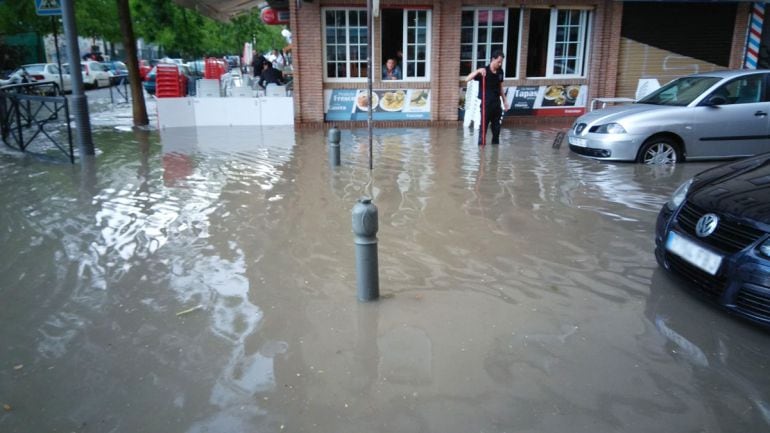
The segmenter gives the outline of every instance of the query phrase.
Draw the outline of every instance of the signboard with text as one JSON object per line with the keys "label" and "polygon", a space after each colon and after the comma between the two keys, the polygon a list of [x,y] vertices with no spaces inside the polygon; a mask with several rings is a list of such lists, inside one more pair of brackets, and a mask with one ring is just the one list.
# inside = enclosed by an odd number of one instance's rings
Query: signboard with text
{"label": "signboard with text", "polygon": [[324,91],[325,101],[325,121],[351,121],[368,120],[368,110],[372,109],[372,120],[430,120],[430,89],[401,89],[373,90],[371,101],[369,101],[368,91],[364,89],[333,89]]}
{"label": "signboard with text", "polygon": [[505,88],[505,97],[510,109],[504,114],[508,116],[526,115],[545,116],[579,116],[586,112],[588,85],[570,85],[554,84],[545,86],[520,86]]}

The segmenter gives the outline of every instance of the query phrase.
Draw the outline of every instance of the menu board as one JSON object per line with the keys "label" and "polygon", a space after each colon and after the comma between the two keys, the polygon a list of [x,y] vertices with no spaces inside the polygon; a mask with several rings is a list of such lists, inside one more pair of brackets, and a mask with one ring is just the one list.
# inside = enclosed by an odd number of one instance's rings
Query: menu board
{"label": "menu board", "polygon": [[360,120],[367,120],[371,109],[373,120],[430,120],[430,89],[403,89],[373,90],[370,101],[367,89],[333,89],[324,91],[325,101],[325,119],[329,121]]}

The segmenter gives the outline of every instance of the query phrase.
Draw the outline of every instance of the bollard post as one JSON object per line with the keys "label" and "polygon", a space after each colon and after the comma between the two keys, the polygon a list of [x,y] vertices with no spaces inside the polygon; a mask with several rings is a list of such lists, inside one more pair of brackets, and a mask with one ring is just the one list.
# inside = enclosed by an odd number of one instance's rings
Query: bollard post
{"label": "bollard post", "polygon": [[355,246],[357,285],[357,296],[359,301],[365,302],[379,299],[379,288],[377,242],[378,221],[377,208],[369,197],[361,197],[354,206],[352,212],[352,224],[355,237]]}
{"label": "bollard post", "polygon": [[329,151],[329,161],[332,166],[338,166],[341,164],[340,153],[340,131],[335,125],[328,131]]}

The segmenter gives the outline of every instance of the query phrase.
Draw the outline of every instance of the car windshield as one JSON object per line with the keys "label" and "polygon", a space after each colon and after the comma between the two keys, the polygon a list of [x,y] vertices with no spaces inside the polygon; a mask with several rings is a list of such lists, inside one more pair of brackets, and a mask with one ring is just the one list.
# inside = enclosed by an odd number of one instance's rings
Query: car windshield
{"label": "car windshield", "polygon": [[639,100],[638,103],[659,105],[682,106],[688,105],[705,91],[711,87],[721,79],[717,77],[708,77],[700,76],[698,77],[685,77],[677,79],[669,83],[647,96]]}

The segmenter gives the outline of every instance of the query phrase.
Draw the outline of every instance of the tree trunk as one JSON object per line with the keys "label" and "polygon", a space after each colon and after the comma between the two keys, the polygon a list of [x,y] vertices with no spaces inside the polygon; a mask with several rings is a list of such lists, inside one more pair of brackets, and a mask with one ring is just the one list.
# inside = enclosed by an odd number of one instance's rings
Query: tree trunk
{"label": "tree trunk", "polygon": [[126,60],[132,97],[133,119],[134,126],[144,126],[149,124],[140,74],[138,64],[136,42],[133,30],[129,5],[129,0],[116,0],[120,27],[126,52]]}

